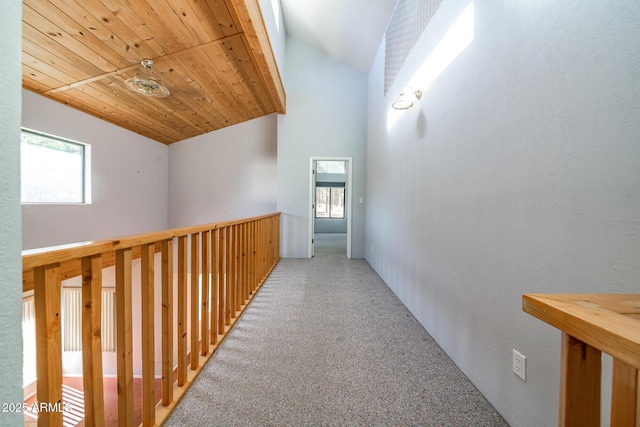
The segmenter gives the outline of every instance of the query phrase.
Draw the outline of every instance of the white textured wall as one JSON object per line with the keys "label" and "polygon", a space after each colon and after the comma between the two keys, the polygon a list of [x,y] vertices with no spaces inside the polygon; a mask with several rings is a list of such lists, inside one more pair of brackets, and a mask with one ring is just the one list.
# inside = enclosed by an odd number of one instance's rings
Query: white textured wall
{"label": "white textured wall", "polygon": [[[433,83],[418,106],[406,112],[389,132],[384,124],[390,103],[468,2],[464,0],[444,1],[412,53],[387,98],[383,98],[384,52],[382,46],[369,78],[366,235],[367,259],[404,303],[512,426],[557,426],[557,412],[560,333],[521,311],[521,295],[528,292],[549,293],[640,292],[640,25],[640,3],[631,0],[611,2],[585,0],[509,2],[476,0],[474,41]],[[523,382],[511,372],[511,352],[514,347],[527,356],[528,381]]]}
{"label": "white textured wall", "polygon": [[171,228],[260,215],[275,212],[276,208],[277,173],[276,166],[277,123],[276,115],[273,114],[192,138],[170,145],[169,223]]}
{"label": "white textured wall", "polygon": [[309,157],[353,157],[353,167],[352,258],[364,258],[364,205],[359,204],[357,200],[365,194],[366,102],[366,76],[319,51],[298,39],[288,36],[286,50],[286,68],[287,114],[278,117],[278,209],[281,213],[281,256],[288,258],[304,258],[308,257],[309,221]]}
{"label": "white textured wall", "polygon": [[[4,1],[0,18],[0,56],[2,60],[0,64],[0,108],[0,296],[0,378],[2,382],[0,389],[0,403],[18,403],[22,401],[22,339],[21,318],[22,314],[21,263],[20,169],[19,160],[20,156],[21,72],[21,18],[22,2],[15,0]],[[0,412],[0,426],[23,425],[23,415],[18,412],[10,413]]]}
{"label": "white textured wall", "polygon": [[22,125],[25,127],[90,144],[92,157],[92,205],[23,205],[23,248],[27,249],[95,239],[117,237],[124,235],[164,229],[167,225],[168,183],[168,146],[149,139],[28,91],[23,91],[23,112]]}

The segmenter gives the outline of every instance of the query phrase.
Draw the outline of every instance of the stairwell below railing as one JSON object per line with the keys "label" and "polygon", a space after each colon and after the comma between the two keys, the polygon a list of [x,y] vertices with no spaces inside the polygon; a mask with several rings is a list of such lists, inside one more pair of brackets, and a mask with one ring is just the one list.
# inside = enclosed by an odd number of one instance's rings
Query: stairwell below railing
{"label": "stairwell below railing", "polygon": [[[160,425],[168,416],[278,261],[280,213],[264,216],[129,236],[111,240],[103,240],[27,251],[23,251],[23,290],[27,296],[32,293],[35,308],[37,393],[37,425],[61,426],[67,403],[63,396],[62,281],[81,276],[81,342],[82,360],[82,375],[85,425],[105,425],[103,354],[103,318],[103,270],[111,266],[115,272],[115,327],[117,394],[117,425]],[[141,400],[135,406],[141,408],[140,414],[134,413],[134,365],[139,367],[141,379]],[[155,395],[156,376],[161,376],[159,400]],[[134,341],[141,343],[134,352]]]}

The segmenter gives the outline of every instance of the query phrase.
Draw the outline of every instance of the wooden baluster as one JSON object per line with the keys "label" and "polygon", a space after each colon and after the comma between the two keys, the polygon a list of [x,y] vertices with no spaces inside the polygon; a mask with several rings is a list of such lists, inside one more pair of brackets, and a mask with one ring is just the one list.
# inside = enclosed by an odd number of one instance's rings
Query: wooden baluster
{"label": "wooden baluster", "polygon": [[224,334],[225,330],[227,306],[226,301],[227,296],[226,287],[227,265],[226,260],[227,256],[226,245],[226,227],[219,230],[219,258],[220,266],[219,273],[220,271],[219,288],[219,310],[218,329],[220,334]]}
{"label": "wooden baluster", "polygon": [[264,278],[267,269],[268,259],[268,228],[266,220],[262,220],[262,261],[261,276]]}
{"label": "wooden baluster", "polygon": [[188,257],[187,236],[180,236],[178,239],[178,290],[177,294],[178,302],[177,324],[178,329],[177,333],[178,343],[178,365],[177,372],[178,376],[177,383],[181,388],[187,381],[187,289]]}
{"label": "wooden baluster", "polygon": [[275,258],[274,262],[278,262],[279,259],[280,261],[280,215],[276,215],[273,219],[274,224],[274,228],[273,233],[275,237],[276,242],[275,253]]}
{"label": "wooden baluster", "polygon": [[238,270],[238,288],[240,289],[238,301],[239,302],[238,311],[242,310],[242,306],[247,300],[247,294],[246,290],[247,282],[245,275],[245,264],[246,259],[245,246],[244,240],[246,235],[245,230],[245,223],[239,225],[240,229],[240,240],[238,243],[238,252],[240,268]]}
{"label": "wooden baluster", "polygon": [[613,362],[612,386],[611,419],[611,426],[622,427],[636,427],[640,425],[640,395],[639,391],[640,373],[636,368],[614,357]]}
{"label": "wooden baluster", "polygon": [[219,259],[219,240],[220,230],[216,228],[215,230],[212,230],[211,239],[211,276],[212,274],[211,284],[210,307],[211,305],[210,322],[210,341],[212,345],[217,344],[218,336],[218,308],[219,310],[218,302],[219,276],[219,266],[220,268]]}
{"label": "wooden baluster", "polygon": [[253,246],[254,258],[253,262],[254,264],[254,272],[255,288],[258,289],[260,282],[260,262],[259,264],[260,249],[259,244],[260,246],[259,226],[260,222],[259,220],[254,223],[254,248]]}
{"label": "wooden baluster", "polygon": [[117,340],[117,379],[118,401],[118,424],[128,426],[133,425],[134,414],[133,410],[134,398],[133,378],[132,323],[132,252],[131,248],[116,251],[115,259],[116,267],[116,318]]}
{"label": "wooden baluster", "polygon": [[241,252],[242,232],[242,227],[239,223],[236,227],[236,232],[237,232],[235,244],[236,256],[236,296],[235,303],[236,317],[238,317],[241,309],[241,303],[243,294],[242,289],[242,256]]}
{"label": "wooden baluster", "polygon": [[279,254],[279,237],[277,233],[277,217],[272,218],[273,226],[272,240],[273,244],[273,261],[274,265],[277,262]]}
{"label": "wooden baluster", "polygon": [[101,329],[102,283],[102,259],[100,254],[81,258],[82,294],[82,346],[85,426],[104,425],[104,407],[103,384],[102,355]]}
{"label": "wooden baluster", "polygon": [[264,258],[263,265],[263,276],[265,276],[269,266],[269,259],[270,255],[269,244],[269,219],[263,219],[264,227],[264,251],[263,260]]}
{"label": "wooden baluster", "polygon": [[155,346],[154,339],[154,260],[155,252],[153,243],[149,244],[145,244],[141,246],[141,324],[142,338],[141,342],[142,364],[142,422],[143,426],[153,426],[155,423],[155,357],[154,350]]}
{"label": "wooden baluster", "polygon": [[267,268],[268,244],[267,235],[268,231],[267,226],[267,221],[263,219],[261,222],[261,280],[264,280],[266,274]]}
{"label": "wooden baluster", "polygon": [[236,311],[238,314],[241,309],[241,303],[243,299],[243,294],[242,271],[242,241],[243,237],[242,224],[237,224],[236,227],[237,234],[236,245],[236,260],[237,266],[236,275],[237,279],[236,284]]}
{"label": "wooden baluster", "polygon": [[271,228],[271,253],[270,268],[272,268],[276,261],[277,257],[277,253],[276,249],[277,245],[277,241],[278,241],[276,233],[275,217],[271,217],[273,218],[270,218]]}
{"label": "wooden baluster", "polygon": [[61,288],[59,264],[55,263],[45,266],[34,268],[34,301],[36,316],[36,331],[37,395],[39,403],[45,403],[61,409],[58,411],[43,411],[38,413],[38,426],[62,426],[62,358],[61,335]]}
{"label": "wooden baluster", "polygon": [[243,226],[244,231],[243,232],[243,264],[244,292],[244,300],[246,304],[250,296],[250,292],[249,255],[248,249],[249,247],[249,223],[244,223]]}
{"label": "wooden baluster", "polygon": [[236,233],[235,226],[229,226],[229,258],[228,260],[229,264],[228,279],[229,303],[228,307],[229,317],[231,319],[235,318],[235,273],[235,247]]}
{"label": "wooden baluster", "polygon": [[254,221],[252,234],[253,236],[253,245],[252,249],[253,255],[254,284],[254,291],[259,287],[260,280],[259,273],[259,264],[258,260],[259,256],[259,220]]}
{"label": "wooden baluster", "polygon": [[210,257],[209,253],[210,249],[210,232],[207,230],[201,233],[202,238],[201,245],[201,266],[200,289],[201,296],[200,313],[200,353],[202,356],[206,356],[208,352],[209,342],[208,319],[209,290],[210,282],[210,276],[209,269]]}
{"label": "wooden baluster", "polygon": [[232,230],[232,226],[227,226],[227,250],[226,257],[227,261],[226,282],[226,312],[225,325],[229,326],[232,315],[233,307],[233,250],[232,252],[233,244],[232,246],[233,239]]}
{"label": "wooden baluster", "polygon": [[600,407],[601,351],[563,332],[562,337],[561,363],[560,410],[559,425],[568,427],[575,426],[587,427],[591,426],[596,427],[600,425]]}
{"label": "wooden baluster", "polygon": [[198,344],[199,340],[198,333],[198,316],[199,294],[198,288],[199,268],[198,255],[199,257],[199,233],[193,233],[191,236],[191,292],[190,298],[191,298],[190,312],[191,322],[190,328],[191,342],[190,356],[191,362],[191,370],[196,370],[199,365]]}
{"label": "wooden baluster", "polygon": [[253,294],[256,288],[255,271],[255,221],[251,221],[249,225],[248,246],[248,254],[249,256],[248,261],[249,275],[248,273],[249,281],[249,291],[250,295]]}
{"label": "wooden baluster", "polygon": [[243,224],[238,224],[237,227],[238,234],[237,245],[237,263],[238,267],[237,272],[237,285],[236,306],[236,310],[239,314],[244,298],[243,268],[243,263],[242,244],[244,236],[243,231]]}
{"label": "wooden baluster", "polygon": [[275,223],[275,227],[276,245],[276,260],[277,262],[280,258],[280,216],[279,214],[274,218]]}
{"label": "wooden baluster", "polygon": [[173,239],[168,239],[161,242],[162,273],[161,277],[162,287],[162,389],[162,406],[168,406],[173,400],[173,300]]}
{"label": "wooden baluster", "polygon": [[266,220],[267,224],[267,238],[268,236],[267,243],[268,244],[267,251],[267,266],[266,270],[268,271],[272,264],[273,255],[272,236],[272,220],[273,219],[269,218]]}
{"label": "wooden baluster", "polygon": [[241,282],[241,256],[240,251],[241,233],[241,229],[240,225],[235,225],[234,240],[235,266],[235,291],[234,289],[235,297],[235,310],[234,308],[235,313],[234,317],[237,317],[237,313],[241,310],[241,301],[242,297]]}

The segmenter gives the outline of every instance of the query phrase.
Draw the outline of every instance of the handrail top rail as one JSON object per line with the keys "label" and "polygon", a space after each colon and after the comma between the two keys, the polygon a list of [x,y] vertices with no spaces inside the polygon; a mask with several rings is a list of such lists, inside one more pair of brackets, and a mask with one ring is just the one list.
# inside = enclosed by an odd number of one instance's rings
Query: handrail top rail
{"label": "handrail top rail", "polygon": [[522,298],[523,311],[596,348],[640,370],[640,294],[524,294]]}
{"label": "handrail top rail", "polygon": [[94,256],[122,249],[127,249],[142,245],[149,244],[178,237],[186,236],[204,231],[213,230],[281,215],[279,211],[278,212],[263,215],[219,222],[170,229],[130,235],[112,239],[106,239],[73,243],[26,250],[22,250],[23,272],[34,268],[73,260],[89,256]]}

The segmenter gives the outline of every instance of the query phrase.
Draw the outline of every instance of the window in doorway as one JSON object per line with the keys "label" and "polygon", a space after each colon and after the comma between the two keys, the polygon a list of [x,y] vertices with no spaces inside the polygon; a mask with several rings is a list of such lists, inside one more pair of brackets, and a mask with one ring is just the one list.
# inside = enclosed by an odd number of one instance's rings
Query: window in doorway
{"label": "window in doorway", "polygon": [[90,204],[90,146],[62,138],[22,128],[21,136],[21,203]]}
{"label": "window in doorway", "polygon": [[320,174],[326,173],[335,174],[346,174],[346,161],[317,161],[316,172]]}
{"label": "window in doorway", "polygon": [[345,192],[344,183],[317,183],[316,190],[316,218],[345,219]]}

